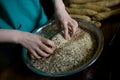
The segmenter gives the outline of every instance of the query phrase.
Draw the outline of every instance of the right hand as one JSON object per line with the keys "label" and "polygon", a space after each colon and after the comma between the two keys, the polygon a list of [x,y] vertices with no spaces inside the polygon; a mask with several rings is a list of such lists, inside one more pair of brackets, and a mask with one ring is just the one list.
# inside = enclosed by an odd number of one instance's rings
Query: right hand
{"label": "right hand", "polygon": [[34,34],[26,32],[21,32],[19,39],[17,43],[21,44],[21,45],[27,49],[30,53],[32,53],[33,56],[38,59],[42,57],[47,57],[51,55],[49,54],[52,54],[56,47],[55,46],[54,42],[48,39],[42,37],[36,34]]}

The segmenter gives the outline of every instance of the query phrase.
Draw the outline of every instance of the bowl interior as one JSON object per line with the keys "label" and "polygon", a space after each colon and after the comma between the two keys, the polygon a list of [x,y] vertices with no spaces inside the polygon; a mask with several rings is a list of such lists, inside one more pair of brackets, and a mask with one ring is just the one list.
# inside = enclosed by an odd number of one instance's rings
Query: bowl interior
{"label": "bowl interior", "polygon": [[[37,74],[45,76],[57,77],[71,75],[75,73],[79,72],[85,69],[91,65],[97,60],[101,53],[103,49],[104,45],[104,39],[102,31],[101,32],[100,28],[96,27],[95,25],[90,22],[83,19],[78,18],[74,18],[79,22],[79,27],[83,29],[85,29],[89,31],[94,34],[95,38],[97,42],[96,50],[94,54],[91,59],[84,64],[78,68],[75,69],[71,71],[60,73],[49,73],[41,71],[35,68],[34,68],[29,59],[27,56],[27,51],[24,47],[23,50],[23,60],[29,69],[36,73]],[[61,32],[59,28],[54,26],[52,26],[52,29],[51,26],[52,25],[57,25],[56,21],[54,20],[52,21],[46,25],[38,29],[35,33],[36,34],[43,36],[49,39],[50,39],[58,33]]]}

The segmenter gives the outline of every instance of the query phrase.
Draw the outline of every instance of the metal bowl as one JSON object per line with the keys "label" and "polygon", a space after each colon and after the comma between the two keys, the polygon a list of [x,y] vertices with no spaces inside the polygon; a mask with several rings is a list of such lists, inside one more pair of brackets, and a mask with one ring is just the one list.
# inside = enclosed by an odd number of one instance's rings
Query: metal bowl
{"label": "metal bowl", "polygon": [[[54,77],[66,76],[71,75],[75,73],[80,72],[84,70],[90,66],[97,60],[101,53],[103,49],[104,45],[104,37],[102,31],[101,32],[100,28],[96,27],[95,25],[90,22],[83,19],[78,18],[74,18],[79,22],[80,22],[79,26],[82,28],[86,29],[87,30],[88,30],[93,33],[96,39],[97,43],[96,50],[94,54],[91,59],[84,64],[78,68],[71,71],[60,73],[49,73],[41,71],[33,67],[33,66],[30,62],[29,58],[27,56],[27,51],[24,47],[23,50],[23,55],[22,53],[23,60],[26,65],[30,70],[39,75]],[[60,32],[60,30],[58,28],[54,27],[51,28],[52,25],[56,24],[56,21],[54,20],[50,22],[46,25],[42,27],[37,29],[35,32],[35,34],[42,35],[40,36],[44,35],[44,37],[51,39],[54,35]],[[49,32],[48,30],[49,28]],[[49,37],[48,35],[49,33]]]}

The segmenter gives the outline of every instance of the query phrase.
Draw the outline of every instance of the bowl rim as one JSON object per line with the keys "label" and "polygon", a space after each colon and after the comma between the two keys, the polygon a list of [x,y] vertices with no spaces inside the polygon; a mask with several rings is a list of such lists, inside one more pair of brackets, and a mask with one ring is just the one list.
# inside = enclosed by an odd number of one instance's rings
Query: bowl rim
{"label": "bowl rim", "polygon": [[[84,70],[90,66],[98,59],[101,54],[103,50],[104,44],[104,36],[100,28],[97,27],[92,23],[91,22],[84,19],[78,18],[76,18],[76,20],[80,20],[80,21],[89,25],[90,27],[95,29],[98,34],[100,34],[99,38],[100,36],[99,40],[100,38],[99,42],[100,41],[98,45],[98,47],[95,53],[95,55],[93,55],[93,57],[87,62],[80,67],[74,70],[62,73],[49,73],[41,71],[33,67],[31,63],[30,65],[30,61],[27,59],[26,55],[27,51],[24,47],[23,50],[22,57],[23,61],[30,70],[39,75],[51,77],[58,77],[67,76],[80,72]],[[51,21],[48,23],[48,24],[38,29],[35,33],[36,33],[42,29],[43,28],[47,26],[47,25],[51,25],[51,22],[54,22],[55,20]]]}

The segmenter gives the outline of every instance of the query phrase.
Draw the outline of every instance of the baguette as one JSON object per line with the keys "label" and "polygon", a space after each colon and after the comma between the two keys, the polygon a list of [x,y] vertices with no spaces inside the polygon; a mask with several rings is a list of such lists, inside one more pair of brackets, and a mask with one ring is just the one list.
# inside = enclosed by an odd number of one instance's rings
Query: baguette
{"label": "baguette", "polygon": [[65,0],[63,1],[69,3],[82,4],[88,2],[95,2],[100,0]]}
{"label": "baguette", "polygon": [[95,11],[90,9],[80,9],[70,8],[66,7],[67,12],[70,14],[83,15],[92,16],[98,13],[98,12]]}
{"label": "baguette", "polygon": [[101,12],[110,11],[111,9],[107,7],[95,5],[87,4],[79,5],[81,4],[70,4],[71,9],[72,8],[85,9],[89,9],[94,10],[98,12]]}
{"label": "baguette", "polygon": [[70,14],[71,17],[74,18],[80,18],[84,19],[88,21],[91,21],[91,18],[89,16],[83,15]]}
{"label": "baguette", "polygon": [[103,1],[94,2],[90,2],[85,4],[97,5],[107,7],[112,7],[117,5],[120,4],[120,0],[101,0]]}
{"label": "baguette", "polygon": [[96,14],[91,18],[94,20],[100,21],[110,17],[116,15],[120,14],[120,8],[117,9],[113,10],[112,10],[108,12],[104,12]]}
{"label": "baguette", "polygon": [[100,28],[101,27],[101,23],[98,21],[92,21],[90,17],[85,15],[79,15],[71,14],[69,15],[73,18],[79,18],[84,19],[93,23],[95,26]]}

